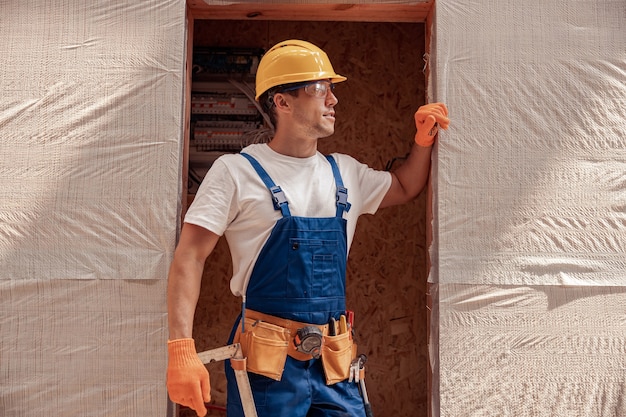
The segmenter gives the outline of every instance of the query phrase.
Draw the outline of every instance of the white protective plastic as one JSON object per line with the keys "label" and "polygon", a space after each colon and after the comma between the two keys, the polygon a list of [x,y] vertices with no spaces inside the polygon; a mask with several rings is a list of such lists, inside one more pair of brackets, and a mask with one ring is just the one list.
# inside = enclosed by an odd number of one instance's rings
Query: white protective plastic
{"label": "white protective plastic", "polygon": [[0,252],[0,416],[7,417],[44,415],[65,416],[163,416],[168,408],[165,381],[167,326],[165,296],[167,272],[179,226],[182,160],[184,69],[186,46],[185,0],[151,1],[14,0],[0,1]]}
{"label": "white protective plastic", "polygon": [[626,8],[623,0],[545,1],[465,1],[438,0],[432,29],[430,90],[433,101],[444,101],[450,109],[451,129],[441,134],[434,160],[434,241],[431,250],[433,265],[429,282],[436,299],[432,316],[433,416],[459,417],[486,416],[534,416],[601,417],[626,415],[626,163]]}
{"label": "white protective plastic", "polygon": [[[626,416],[626,250],[626,18],[623,0],[518,2],[437,0],[431,52],[431,95],[449,105],[452,123],[436,150],[431,289],[436,298],[433,316],[433,416]],[[185,33],[185,0],[153,1],[6,0],[0,2],[0,314],[0,415],[8,417],[52,414],[60,416],[160,416],[165,414],[166,313],[165,280],[179,223],[182,152]]]}

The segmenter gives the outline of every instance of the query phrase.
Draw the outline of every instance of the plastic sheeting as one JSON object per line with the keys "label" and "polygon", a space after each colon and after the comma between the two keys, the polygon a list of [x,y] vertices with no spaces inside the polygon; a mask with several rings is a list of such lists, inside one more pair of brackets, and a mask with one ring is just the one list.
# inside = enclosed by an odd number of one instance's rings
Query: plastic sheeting
{"label": "plastic sheeting", "polygon": [[[435,153],[435,218],[431,290],[436,299],[433,316],[434,416],[626,416],[626,286],[625,245],[626,177],[626,18],[623,1],[555,1],[539,2],[438,0],[431,53],[432,95],[449,105],[453,122]],[[165,415],[166,270],[173,250],[179,214],[185,36],[185,1],[131,1],[27,0],[0,2],[0,161],[0,415],[7,417],[52,414],[66,416]]]}
{"label": "plastic sheeting", "polygon": [[165,380],[167,325],[165,299],[167,269],[172,256],[180,218],[183,121],[184,63],[186,48],[185,0],[137,1],[27,0],[23,1],[0,1],[0,49],[3,61],[0,71],[0,408],[2,417],[54,414],[60,416],[118,416],[165,415],[167,404]]}
{"label": "plastic sheeting", "polygon": [[433,30],[430,90],[434,100],[448,103],[452,122],[450,129],[442,134],[435,156],[434,187],[434,237],[430,283],[435,299],[432,327],[433,397],[433,416],[626,416],[626,153],[626,8],[623,1],[437,1]]}

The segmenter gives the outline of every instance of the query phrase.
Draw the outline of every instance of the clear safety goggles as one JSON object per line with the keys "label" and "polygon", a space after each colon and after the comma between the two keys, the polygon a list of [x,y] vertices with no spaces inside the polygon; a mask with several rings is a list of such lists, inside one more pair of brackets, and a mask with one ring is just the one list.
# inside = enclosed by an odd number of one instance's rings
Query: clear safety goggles
{"label": "clear safety goggles", "polygon": [[329,90],[334,92],[335,84],[327,80],[317,80],[317,81],[295,84],[295,85],[279,90],[282,92],[293,91],[302,88],[304,89],[305,93],[311,96],[319,98],[325,98],[327,95]]}

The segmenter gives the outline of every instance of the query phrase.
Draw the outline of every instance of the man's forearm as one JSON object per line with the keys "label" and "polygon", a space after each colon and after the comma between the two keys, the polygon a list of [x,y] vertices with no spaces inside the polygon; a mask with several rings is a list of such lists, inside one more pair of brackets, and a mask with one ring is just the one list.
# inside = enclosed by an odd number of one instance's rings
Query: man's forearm
{"label": "man's forearm", "polygon": [[414,144],[411,149],[406,161],[396,170],[395,175],[405,191],[405,195],[408,201],[412,200],[420,194],[425,187],[427,183],[430,171],[432,146],[425,147]]}
{"label": "man's forearm", "polygon": [[414,144],[407,158],[392,174],[392,183],[390,189],[381,203],[380,208],[406,203],[417,197],[424,188],[427,182],[430,170],[431,153],[432,147],[425,147]]}
{"label": "man's forearm", "polygon": [[169,334],[170,340],[181,338],[188,338],[192,337],[194,315],[199,296],[203,272],[206,260],[215,247],[219,238],[217,234],[196,225],[185,223],[183,227],[178,245],[168,274],[168,291],[167,295]]}
{"label": "man's forearm", "polygon": [[188,265],[181,266],[179,261],[175,259],[171,266],[168,281],[167,299],[168,309],[169,339],[191,338],[192,336],[194,315],[199,296],[202,273],[202,269],[195,265]]}
{"label": "man's forearm", "polygon": [[448,110],[444,103],[433,103],[420,106],[414,116],[417,131],[414,140],[414,144],[407,159],[392,175],[392,184],[379,207],[385,207],[405,203],[413,199],[423,190],[426,185],[430,171],[431,153],[439,128],[447,129],[450,121],[447,116]]}

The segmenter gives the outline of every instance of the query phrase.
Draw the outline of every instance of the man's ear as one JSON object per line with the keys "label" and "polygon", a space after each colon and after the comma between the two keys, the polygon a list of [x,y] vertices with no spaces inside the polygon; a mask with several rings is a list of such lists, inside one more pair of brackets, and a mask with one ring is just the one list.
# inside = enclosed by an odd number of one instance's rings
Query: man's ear
{"label": "man's ear", "polygon": [[277,110],[282,111],[288,111],[290,108],[290,103],[286,96],[284,94],[280,93],[276,93],[273,98],[274,100],[274,104]]}

